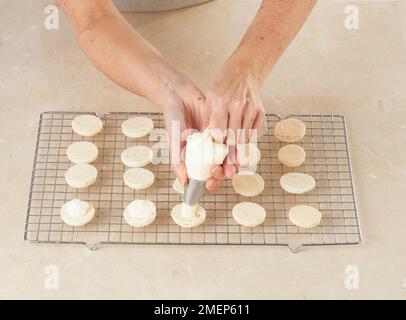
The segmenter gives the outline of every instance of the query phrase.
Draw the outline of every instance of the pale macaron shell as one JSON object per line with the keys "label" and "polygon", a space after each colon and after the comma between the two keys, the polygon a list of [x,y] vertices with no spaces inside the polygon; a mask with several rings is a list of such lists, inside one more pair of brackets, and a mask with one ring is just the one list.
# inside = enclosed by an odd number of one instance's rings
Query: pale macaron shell
{"label": "pale macaron shell", "polygon": [[88,141],[77,141],[68,146],[66,154],[67,154],[68,159],[72,162],[76,164],[81,164],[86,163],[88,164],[93,162],[97,159],[98,155],[98,150],[97,146],[93,143]]}
{"label": "pale macaron shell", "polygon": [[183,195],[184,193],[184,187],[179,180],[179,179],[176,178],[173,183],[172,186],[173,189],[178,193]]}
{"label": "pale macaron shell", "polygon": [[140,138],[146,136],[151,133],[154,127],[153,121],[151,119],[144,117],[133,117],[123,122],[121,126],[122,132],[124,135],[130,138]]}
{"label": "pale macaron shell", "polygon": [[145,166],[149,164],[153,159],[153,152],[149,147],[143,146],[135,146],[128,148],[121,153],[121,160],[123,164],[129,167],[136,168],[144,167]]}
{"label": "pale macaron shell", "polygon": [[251,202],[242,202],[235,205],[232,210],[232,215],[235,221],[239,224],[248,227],[255,227],[261,225],[265,221],[266,217],[266,212],[264,208],[258,204]]}
{"label": "pale macaron shell", "polygon": [[234,175],[232,180],[232,184],[236,193],[246,197],[255,197],[262,193],[264,189],[265,183],[263,178],[259,174],[249,171],[241,171]]}
{"label": "pale macaron shell", "polygon": [[322,213],[317,209],[313,207],[306,205],[298,205],[293,207],[289,211],[289,218],[292,223],[297,226],[303,228],[312,228],[317,226],[321,223]]}
{"label": "pale macaron shell", "polygon": [[290,167],[296,167],[300,166],[304,163],[306,154],[305,151],[301,146],[293,144],[289,144],[282,147],[278,152],[278,160],[284,165]]}
{"label": "pale macaron shell", "polygon": [[305,124],[299,119],[290,118],[281,121],[276,124],[274,130],[274,134],[277,139],[283,142],[292,143],[300,141],[305,136],[306,130]]}
{"label": "pale macaron shell", "polygon": [[103,127],[103,121],[96,116],[92,115],[81,115],[74,118],[71,125],[74,132],[82,136],[88,137],[96,135],[102,131]]}
{"label": "pale macaron shell", "polygon": [[93,165],[89,164],[75,164],[68,169],[65,173],[65,179],[68,185],[73,188],[79,188],[77,189],[89,187],[91,185],[96,181],[97,177],[97,169]]}
{"label": "pale macaron shell", "polygon": [[140,190],[148,188],[154,183],[154,179],[155,179],[154,175],[150,170],[143,168],[132,168],[125,171],[123,177],[124,182],[128,187],[136,190]]}
{"label": "pale macaron shell", "polygon": [[180,203],[173,208],[171,212],[171,216],[175,223],[180,226],[184,228],[191,228],[196,227],[204,223],[206,216],[206,212],[204,208],[199,205],[197,206],[196,215],[190,218],[184,217],[183,212],[182,214],[183,203]]}
{"label": "pale macaron shell", "polygon": [[316,182],[314,178],[308,174],[295,172],[290,172],[292,173],[287,173],[280,177],[280,184],[283,190],[290,193],[295,194],[301,194],[309,192],[316,187]]}

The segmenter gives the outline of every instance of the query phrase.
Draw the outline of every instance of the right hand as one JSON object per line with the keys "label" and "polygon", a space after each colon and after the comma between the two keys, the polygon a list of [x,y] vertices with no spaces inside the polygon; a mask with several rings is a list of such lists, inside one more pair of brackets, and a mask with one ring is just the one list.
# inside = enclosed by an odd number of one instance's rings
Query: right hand
{"label": "right hand", "polygon": [[264,123],[265,111],[261,101],[259,91],[261,83],[258,76],[244,63],[237,59],[230,59],[224,66],[216,78],[212,89],[207,96],[207,103],[210,108],[210,127],[218,130],[214,133],[214,138],[219,142],[226,140],[229,148],[229,154],[227,159],[222,166],[214,166],[213,171],[223,171],[226,178],[232,178],[235,174],[239,165],[236,147],[239,143],[247,144],[253,138],[257,137],[260,133]]}

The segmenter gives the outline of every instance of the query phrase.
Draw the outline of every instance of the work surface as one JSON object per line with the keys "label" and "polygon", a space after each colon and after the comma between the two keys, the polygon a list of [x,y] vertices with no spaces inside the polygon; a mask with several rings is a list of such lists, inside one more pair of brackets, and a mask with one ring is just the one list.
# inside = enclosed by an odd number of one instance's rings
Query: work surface
{"label": "work surface", "polygon": [[[307,24],[271,74],[262,91],[263,102],[269,112],[282,114],[297,113],[339,113],[345,116],[348,122],[350,148],[364,240],[361,245],[349,246],[306,248],[297,255],[282,247],[222,246],[105,246],[91,253],[85,246],[65,245],[28,244],[23,241],[23,235],[39,113],[46,110],[141,111],[158,111],[152,105],[116,86],[97,71],[85,57],[76,43],[65,18],[61,16],[59,30],[46,30],[43,25],[44,9],[50,1],[4,1],[0,2],[0,104],[3,124],[0,128],[0,200],[1,204],[0,227],[0,298],[261,298],[406,298],[406,235],[405,231],[406,151],[406,46],[406,4],[402,1],[383,1],[357,2],[360,10],[360,29],[349,31],[344,26],[346,2],[320,1]],[[169,13],[147,14],[126,14],[126,18],[169,59],[206,91],[216,73],[235,47],[258,7],[260,1],[232,0],[219,0],[200,6]],[[52,277],[59,271],[59,288],[52,291]]]}

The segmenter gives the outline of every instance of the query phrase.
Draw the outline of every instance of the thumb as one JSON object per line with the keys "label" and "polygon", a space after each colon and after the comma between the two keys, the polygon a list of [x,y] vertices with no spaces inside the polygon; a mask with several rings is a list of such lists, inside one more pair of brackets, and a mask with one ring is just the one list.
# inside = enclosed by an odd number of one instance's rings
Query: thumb
{"label": "thumb", "polygon": [[[183,186],[186,186],[188,183],[188,179],[187,170],[185,164],[185,145],[183,145],[180,152],[179,163],[172,163],[172,167],[175,174]],[[171,152],[173,152],[172,149]]]}

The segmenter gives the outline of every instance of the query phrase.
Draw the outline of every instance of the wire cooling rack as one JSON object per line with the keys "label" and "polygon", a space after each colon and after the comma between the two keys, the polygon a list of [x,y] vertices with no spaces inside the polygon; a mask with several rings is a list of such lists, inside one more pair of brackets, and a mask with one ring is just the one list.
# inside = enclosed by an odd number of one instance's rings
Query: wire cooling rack
{"label": "wire cooling rack", "polygon": [[[294,253],[303,246],[318,245],[339,245],[356,244],[361,241],[361,235],[348,146],[347,131],[344,116],[332,114],[291,115],[306,123],[306,135],[300,143],[306,151],[305,165],[293,169],[280,165],[276,153],[285,144],[278,141],[272,134],[274,125],[282,119],[279,115],[267,114],[265,132],[258,142],[261,153],[261,161],[256,171],[265,179],[265,189],[260,196],[251,199],[236,194],[230,181],[224,181],[215,193],[205,193],[201,203],[208,213],[204,225],[191,229],[184,229],[175,224],[170,216],[171,209],[183,199],[171,188],[175,177],[168,162],[169,154],[162,113],[110,113],[99,115],[93,113],[45,112],[40,116],[24,237],[27,242],[43,243],[84,244],[93,251],[99,244],[132,244],[267,245],[287,245]],[[66,184],[64,177],[65,171],[72,165],[66,155],[66,149],[73,141],[87,140],[96,144],[99,149],[99,156],[94,164],[98,170],[98,178],[95,184],[85,189],[73,189]],[[143,191],[135,191],[127,187],[123,182],[125,167],[121,162],[120,155],[123,150],[134,145],[145,145],[154,149],[154,163],[147,166],[155,175],[156,179],[153,186]],[[84,227],[72,227],[63,223],[60,217],[60,206],[74,198],[89,201],[96,208],[96,217]],[[157,205],[157,220],[145,228],[133,228],[126,223],[123,217],[123,210],[133,199],[149,199]],[[234,205],[242,201],[251,201],[262,205],[268,214],[262,226],[251,228],[240,226],[233,220],[231,212]],[[281,175],[291,171],[304,172],[313,176],[317,182],[317,187],[306,195],[287,194],[279,185]],[[288,212],[291,207],[300,204],[308,204],[317,208],[322,212],[322,222],[318,227],[307,229],[297,227],[289,221]],[[153,120],[156,129],[150,136],[138,139],[126,138],[121,131],[121,123],[128,118],[140,115],[147,116]],[[104,131],[93,138],[84,138],[72,132],[71,123],[74,117],[81,114],[95,114],[104,121]]]}

